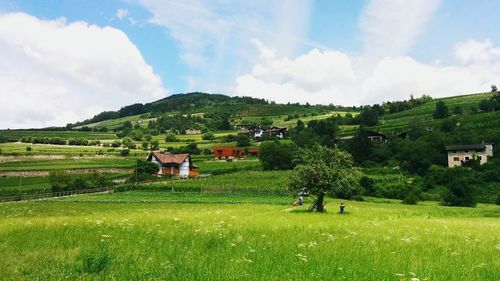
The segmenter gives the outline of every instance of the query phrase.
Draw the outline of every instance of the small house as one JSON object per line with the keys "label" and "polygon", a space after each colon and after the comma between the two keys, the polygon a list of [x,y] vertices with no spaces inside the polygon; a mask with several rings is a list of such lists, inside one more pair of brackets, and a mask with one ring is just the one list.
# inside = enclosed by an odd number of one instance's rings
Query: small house
{"label": "small house", "polygon": [[287,130],[287,128],[285,127],[272,127],[264,132],[269,138],[276,137],[281,139],[282,138],[283,138]]}
{"label": "small house", "polygon": [[387,143],[388,141],[387,136],[383,134],[378,132],[370,131],[366,131],[367,136],[370,141],[377,143]]}
{"label": "small house", "polygon": [[185,132],[186,135],[197,135],[201,134],[201,130],[195,129],[187,129]]}
{"label": "small house", "polygon": [[158,175],[178,175],[185,178],[188,177],[194,177],[199,176],[199,168],[193,164],[191,159],[190,154],[176,154],[162,153],[159,151],[154,151],[147,157],[147,161],[155,163],[159,165],[159,170]]}
{"label": "small house", "polygon": [[483,143],[484,144],[461,145],[457,145],[445,146],[448,154],[448,167],[453,167],[460,166],[470,160],[477,159],[479,160],[481,165],[487,162],[489,157],[493,156],[493,144]]}

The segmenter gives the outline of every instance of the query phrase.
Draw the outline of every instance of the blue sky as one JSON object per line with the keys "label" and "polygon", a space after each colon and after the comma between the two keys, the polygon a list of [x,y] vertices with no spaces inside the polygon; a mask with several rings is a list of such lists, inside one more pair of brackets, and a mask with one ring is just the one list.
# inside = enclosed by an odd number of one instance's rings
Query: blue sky
{"label": "blue sky", "polygon": [[87,1],[73,0],[17,1],[1,0],[0,6],[0,57],[5,60],[0,65],[0,92],[13,106],[1,108],[6,116],[0,127],[5,128],[59,125],[87,118],[103,110],[113,110],[134,102],[148,102],[171,94],[198,91],[259,97],[280,102],[290,102],[354,105],[376,103],[427,94],[437,97],[489,90],[491,84],[500,84],[500,33],[496,29],[496,15],[500,15],[500,2],[493,0],[460,1],[444,0],[325,0],[241,1],[207,0],[180,1],[130,0]]}

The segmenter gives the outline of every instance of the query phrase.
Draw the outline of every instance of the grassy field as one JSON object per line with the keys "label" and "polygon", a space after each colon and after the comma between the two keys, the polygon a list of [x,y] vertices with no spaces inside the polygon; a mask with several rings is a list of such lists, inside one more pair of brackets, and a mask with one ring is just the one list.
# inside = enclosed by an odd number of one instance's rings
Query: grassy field
{"label": "grassy field", "polygon": [[[37,155],[57,155],[80,156],[93,156],[97,154],[110,155],[119,155],[123,148],[116,148],[93,146],[81,146],[61,145],[39,144],[15,143],[9,142],[11,143],[0,143],[0,155],[23,155],[30,156]],[[130,151],[130,155],[146,155],[148,151],[134,149]],[[28,151],[27,147],[30,147],[32,151]]]}
{"label": "grassy field", "polygon": [[117,139],[116,134],[112,133],[91,132],[69,131],[44,131],[38,130],[34,131],[26,130],[0,130],[0,135],[4,136],[10,141],[17,141],[23,137],[45,137],[52,138],[56,137],[64,139],[68,139],[72,138],[76,139],[99,140],[110,140]]}
{"label": "grassy field", "polygon": [[244,194],[288,194],[286,187],[286,182],[291,171],[251,171],[249,167],[243,171],[204,178],[173,181],[165,183],[159,183],[146,185],[141,189],[148,190],[173,190],[183,192],[213,192],[218,193],[223,192],[227,193]]}
{"label": "grassy field", "polygon": [[395,204],[359,202],[346,202],[348,214],[342,216],[335,213],[339,200],[327,199],[327,214],[312,214],[304,212],[305,206],[293,209],[287,205],[292,198],[280,197],[237,197],[252,204],[231,197],[211,196],[177,196],[151,192],[128,192],[74,197],[57,200],[0,204],[0,271],[4,280],[53,280],[70,279],[93,280],[326,280],[494,280],[500,275],[500,207],[480,204],[477,208],[459,208],[441,207],[433,203],[414,206]]}
{"label": "grassy field", "polygon": [[60,170],[83,169],[110,168],[130,168],[135,167],[136,159],[132,158],[119,158],[115,157],[111,158],[98,158],[94,157],[94,158],[67,159],[31,160],[25,160],[5,162],[0,163],[0,171],[39,171]]}
{"label": "grassy field", "polygon": [[[52,191],[52,187],[50,183],[49,177],[45,176],[36,176],[34,177],[0,177],[0,197],[7,197],[19,195],[25,195],[37,193],[49,193]],[[122,179],[130,176],[129,175],[120,173],[119,174],[113,173],[101,173],[107,180]],[[77,174],[72,174],[71,177],[75,177],[80,176]]]}

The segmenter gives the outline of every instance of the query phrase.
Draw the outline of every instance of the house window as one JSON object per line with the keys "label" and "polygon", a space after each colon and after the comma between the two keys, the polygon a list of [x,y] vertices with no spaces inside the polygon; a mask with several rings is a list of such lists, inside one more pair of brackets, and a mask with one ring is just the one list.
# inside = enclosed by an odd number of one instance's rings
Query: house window
{"label": "house window", "polygon": [[455,150],[453,150],[453,153],[457,153],[457,151]]}
{"label": "house window", "polygon": [[463,151],[466,153],[467,153],[470,151],[468,150]]}
{"label": "house window", "polygon": [[458,162],[459,161],[459,157],[453,157],[453,161]]}
{"label": "house window", "polygon": [[478,155],[477,158],[481,161],[482,160],[482,156]]}
{"label": "house window", "polygon": [[470,159],[470,157],[469,156],[465,156],[464,160],[465,158],[465,161],[469,161]]}

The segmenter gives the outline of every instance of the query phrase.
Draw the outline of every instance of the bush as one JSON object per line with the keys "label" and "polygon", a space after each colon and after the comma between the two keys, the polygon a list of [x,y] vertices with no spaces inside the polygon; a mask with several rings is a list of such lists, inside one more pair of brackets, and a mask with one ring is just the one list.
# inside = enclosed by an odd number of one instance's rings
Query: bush
{"label": "bush", "polygon": [[374,180],[366,176],[362,176],[360,179],[360,186],[363,187],[364,191],[364,194],[370,196],[374,196],[375,191],[374,186]]}
{"label": "bush", "polygon": [[124,149],[120,151],[120,156],[129,156],[130,152],[130,150],[128,149]]}
{"label": "bush", "polygon": [[237,136],[236,137],[236,145],[239,147],[246,147],[250,146],[251,141],[249,137],[245,135],[239,135]]}
{"label": "bush", "polygon": [[356,201],[364,201],[364,199],[362,195],[358,194],[355,195],[351,198]]}
{"label": "bush", "polygon": [[167,133],[165,139],[166,142],[176,142],[177,140],[176,135],[173,133]]}
{"label": "bush", "polygon": [[206,132],[208,133],[203,134],[202,139],[205,140],[213,140],[215,139],[215,135],[211,132]]}
{"label": "bush", "polygon": [[404,198],[402,202],[404,203],[402,204],[413,205],[417,204],[418,200],[418,199],[417,195],[413,192],[409,192]]}
{"label": "bush", "polygon": [[496,205],[500,205],[500,192],[497,196],[496,200],[495,204],[496,202]]}
{"label": "bush", "polygon": [[136,147],[133,141],[130,137],[126,137],[122,139],[122,146],[127,148],[130,149],[134,149]]}
{"label": "bush", "polygon": [[31,152],[32,151],[32,147],[31,146],[27,146],[26,149],[27,152]]}

